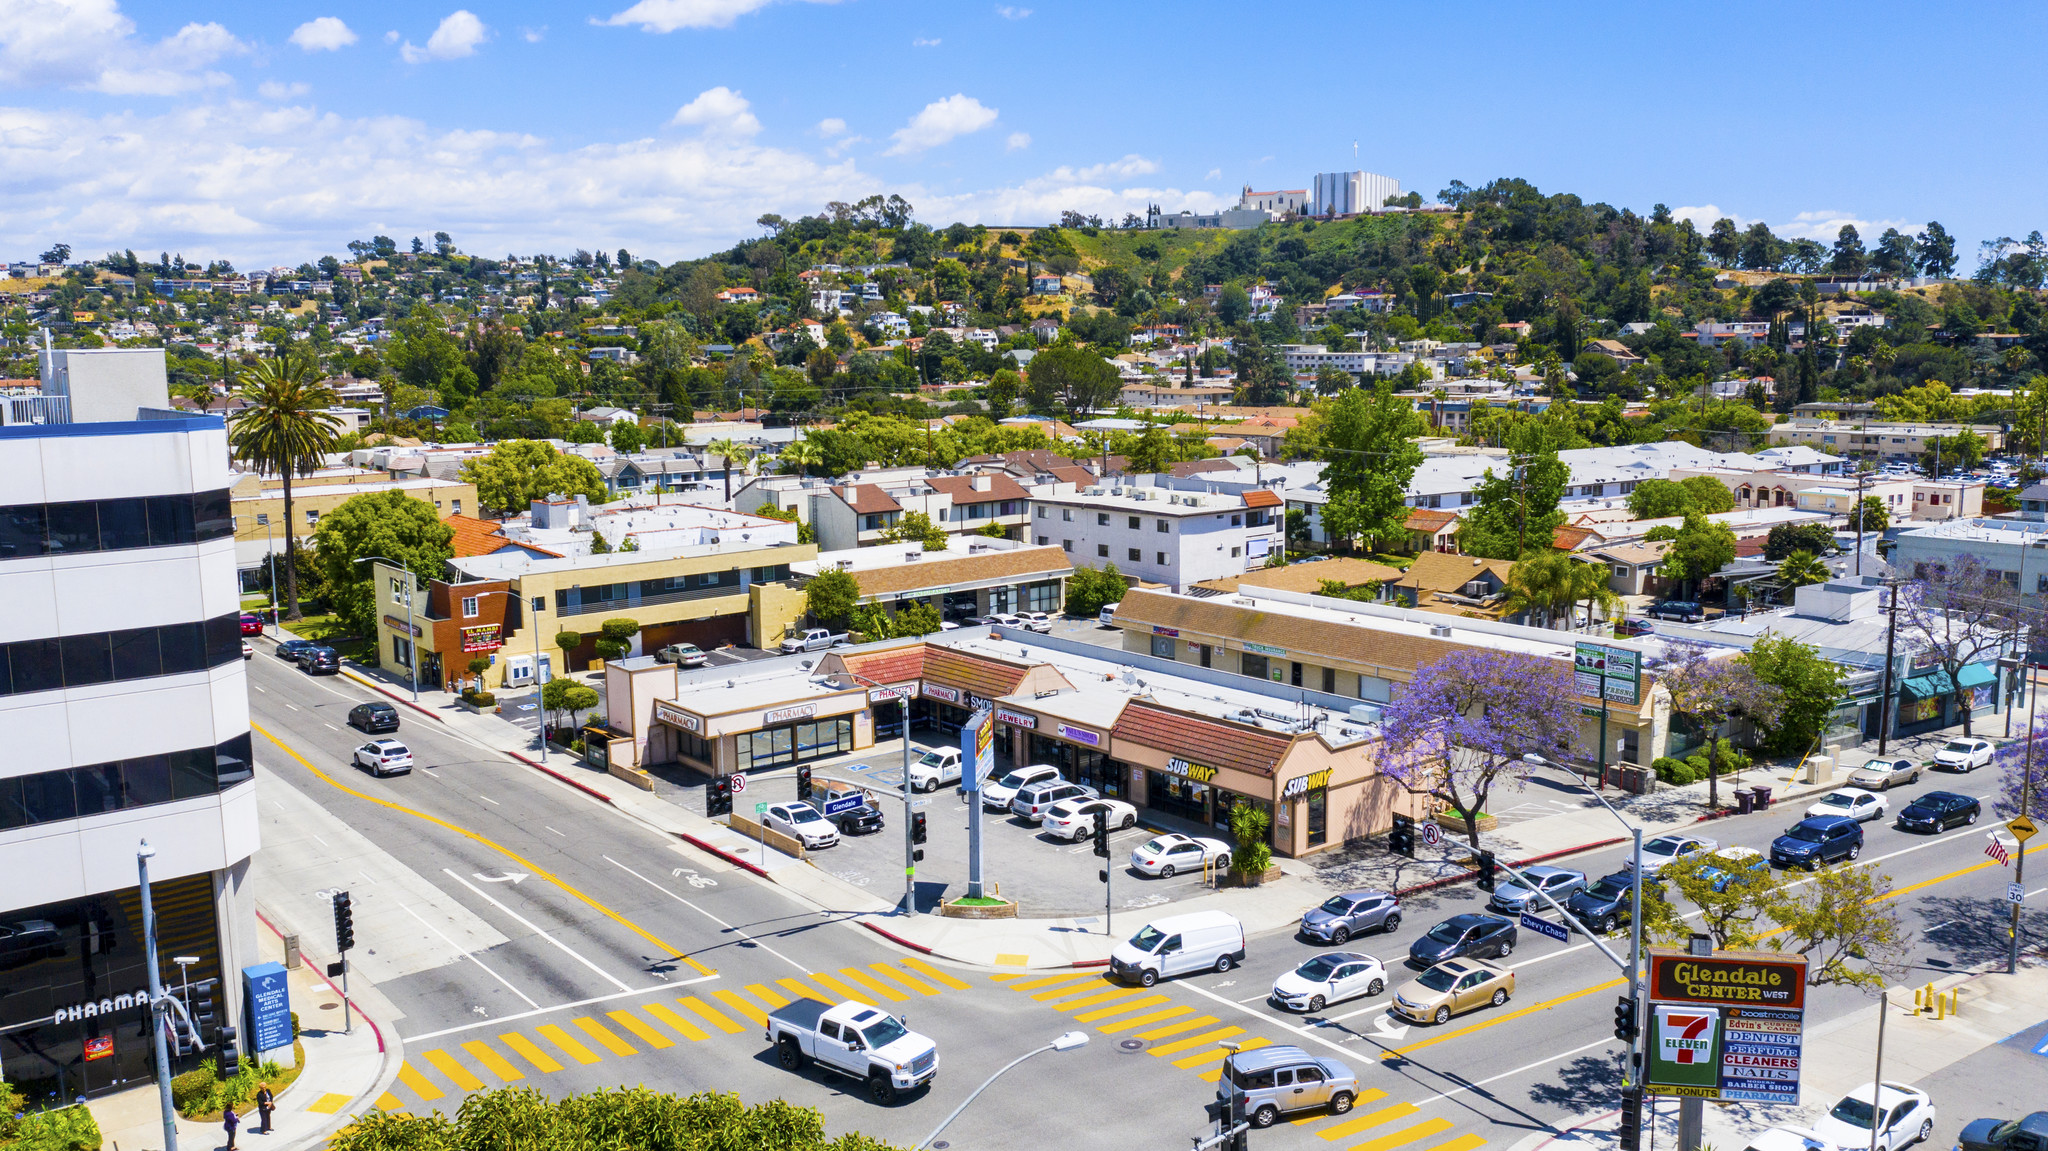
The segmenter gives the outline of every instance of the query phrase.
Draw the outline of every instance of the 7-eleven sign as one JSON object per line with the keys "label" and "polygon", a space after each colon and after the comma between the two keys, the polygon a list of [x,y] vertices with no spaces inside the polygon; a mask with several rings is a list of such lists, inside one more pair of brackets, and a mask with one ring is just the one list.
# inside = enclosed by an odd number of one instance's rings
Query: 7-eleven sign
{"label": "7-eleven sign", "polygon": [[1720,1083],[1721,1010],[1712,1006],[1654,1004],[1645,1081],[1650,1088],[1670,1088],[1666,1093],[1717,1097]]}

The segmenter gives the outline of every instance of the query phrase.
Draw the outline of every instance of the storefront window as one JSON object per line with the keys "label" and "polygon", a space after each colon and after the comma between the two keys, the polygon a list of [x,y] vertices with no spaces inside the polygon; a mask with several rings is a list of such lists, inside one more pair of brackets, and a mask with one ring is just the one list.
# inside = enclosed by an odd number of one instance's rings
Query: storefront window
{"label": "storefront window", "polygon": [[1151,770],[1147,775],[1147,794],[1149,806],[1183,818],[1206,823],[1209,819],[1210,787],[1181,777]]}
{"label": "storefront window", "polygon": [[1241,673],[1247,676],[1262,680],[1268,677],[1268,661],[1266,656],[1249,652],[1241,654]]}
{"label": "storefront window", "polygon": [[1036,611],[1057,612],[1061,610],[1061,601],[1059,581],[1040,581],[1025,588],[1025,610]]}
{"label": "storefront window", "polygon": [[736,771],[746,771],[755,767],[780,766],[852,750],[852,721],[848,716],[762,730],[736,736]]}
{"label": "storefront window", "polygon": [[1104,795],[1113,798],[1122,798],[1126,790],[1127,768],[1101,752],[1033,733],[1029,742],[1030,762],[1050,764],[1059,768],[1066,779],[1094,787]]}
{"label": "storefront window", "polygon": [[1162,635],[1154,635],[1151,639],[1151,653],[1154,657],[1166,659],[1174,659],[1176,653],[1175,649],[1177,641],[1173,637]]}
{"label": "storefront window", "polygon": [[1231,830],[1230,817],[1235,808],[1241,806],[1251,806],[1266,812],[1270,823],[1271,815],[1271,805],[1267,802],[1243,795],[1215,788],[1213,795],[1213,807],[1212,826],[1227,834]]}
{"label": "storefront window", "polygon": [[1313,788],[1307,793],[1306,804],[1307,844],[1312,847],[1327,843],[1327,787]]}

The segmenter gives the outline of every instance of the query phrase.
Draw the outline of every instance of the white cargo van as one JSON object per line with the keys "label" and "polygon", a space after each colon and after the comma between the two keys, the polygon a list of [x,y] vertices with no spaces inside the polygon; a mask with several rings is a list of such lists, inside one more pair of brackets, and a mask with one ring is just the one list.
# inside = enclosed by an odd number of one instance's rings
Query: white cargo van
{"label": "white cargo van", "polygon": [[1241,923],[1229,913],[1211,910],[1168,917],[1153,921],[1112,951],[1110,970],[1113,977],[1150,987],[1159,979],[1202,971],[1225,972],[1246,958],[1245,934]]}

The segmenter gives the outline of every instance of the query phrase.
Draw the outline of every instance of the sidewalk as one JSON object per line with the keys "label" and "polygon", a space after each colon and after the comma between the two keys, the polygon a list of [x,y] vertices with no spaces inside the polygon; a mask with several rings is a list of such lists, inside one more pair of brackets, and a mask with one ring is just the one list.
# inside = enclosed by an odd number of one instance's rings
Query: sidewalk
{"label": "sidewalk", "polygon": [[[237,1137],[239,1146],[272,1151],[296,1151],[316,1147],[378,1099],[396,1078],[403,1059],[395,1033],[387,1034],[377,1022],[362,1014],[356,997],[352,1033],[342,1032],[341,995],[308,960],[288,974],[292,1008],[301,1023],[300,1045],[306,1061],[302,1074],[277,1096],[271,1135],[257,1134],[257,1116],[251,1108]],[[99,1099],[88,1104],[109,1151],[163,1151],[164,1136],[159,1088],[153,1083]],[[219,1123],[177,1119],[177,1137],[181,1151],[225,1147],[225,1134]],[[283,940],[266,920],[259,931],[261,960],[284,962]]]}
{"label": "sidewalk", "polygon": [[[1957,974],[1935,982],[1937,990],[1959,989],[1960,1012],[1943,1020],[1913,1013],[1913,987],[1899,986],[1887,990],[1883,1079],[1911,1084],[2006,1039],[2015,1020],[2037,1020],[2048,1014],[2048,965],[2031,956],[2014,976],[2004,975],[2002,962],[1995,970]],[[1773,1126],[1809,1127],[1847,1092],[1870,1082],[1877,1071],[1878,1003],[1805,1030],[1801,1061],[1800,1102],[1796,1107],[1733,1102],[1706,1107],[1702,1144],[1718,1148],[1745,1147],[1760,1131]],[[1520,1139],[1509,1151],[1612,1151],[1617,1145],[1618,1111],[1608,1109],[1586,1113],[1576,1122]],[[1656,1109],[1657,1141],[1675,1147],[1678,1102],[1663,1098]],[[1618,1077],[1609,1095],[1618,1097]]]}

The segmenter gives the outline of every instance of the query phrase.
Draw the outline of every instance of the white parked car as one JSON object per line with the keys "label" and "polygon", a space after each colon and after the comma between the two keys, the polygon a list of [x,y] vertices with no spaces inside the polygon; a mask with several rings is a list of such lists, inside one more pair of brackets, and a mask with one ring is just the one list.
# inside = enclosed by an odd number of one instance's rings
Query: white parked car
{"label": "white parked car", "polygon": [[1143,874],[1169,878],[1182,871],[1198,871],[1212,860],[1218,868],[1227,868],[1230,856],[1230,847],[1222,841],[1208,838],[1194,838],[1178,833],[1169,833],[1154,838],[1133,851],[1131,865]]}
{"label": "white parked car", "polygon": [[1856,788],[1843,788],[1827,795],[1807,809],[1807,816],[1846,816],[1861,822],[1882,820],[1887,813],[1887,804],[1883,798],[1871,792]]}
{"label": "white parked car", "polygon": [[1033,783],[1064,778],[1058,768],[1047,764],[1036,764],[1013,770],[999,780],[984,783],[981,789],[982,802],[985,810],[996,811],[1008,811],[1011,802],[1022,788]]}
{"label": "white parked car", "polygon": [[945,784],[960,782],[962,771],[962,753],[958,747],[931,749],[910,765],[909,780],[912,789],[921,792],[930,792]]}
{"label": "white parked car", "polygon": [[1103,606],[1098,613],[1098,623],[1103,626],[1114,626],[1114,617],[1117,610],[1120,606],[1120,602]]}
{"label": "white parked car", "polygon": [[1044,815],[1041,822],[1042,831],[1054,837],[1080,842],[1093,834],[1095,811],[1105,811],[1110,829],[1128,829],[1136,824],[1136,810],[1133,805],[1119,800],[1095,797],[1066,799],[1054,804]]}
{"label": "white parked car", "polygon": [[413,758],[407,746],[398,740],[390,739],[378,739],[365,744],[354,751],[354,765],[367,768],[376,776],[399,774],[409,774],[413,765]]}
{"label": "white parked car", "polygon": [[1052,629],[1053,618],[1047,613],[1027,611],[1019,614],[1019,618],[1025,628],[1031,631],[1043,634],[1049,634]]}
{"label": "white parked car", "polygon": [[1961,738],[1951,740],[1933,755],[1934,764],[1943,769],[1956,772],[1967,772],[1990,763],[1995,749],[1988,740],[1973,738]]}
{"label": "white parked car", "polygon": [[1099,794],[1095,787],[1061,780],[1043,781],[1025,786],[1014,797],[1009,809],[1012,814],[1029,822],[1039,822],[1054,805],[1071,799],[1094,798]]}
{"label": "white parked car", "polygon": [[816,809],[806,802],[771,805],[763,816],[764,825],[770,829],[797,839],[806,850],[834,846],[838,841],[838,829]]}
{"label": "white parked car", "polygon": [[1888,789],[1896,784],[1917,782],[1920,776],[1920,767],[1909,758],[1871,759],[1850,774],[1849,783],[1853,786],[1865,789]]}
{"label": "white parked car", "polygon": [[[1658,837],[1642,844],[1642,855],[1644,867],[1649,876],[1657,876],[1667,866],[1678,859],[1702,852],[1711,852],[1719,846],[1716,840],[1698,836],[1682,834],[1672,834]],[[1631,866],[1633,859],[1624,861],[1624,868]]]}
{"label": "white parked car", "polygon": [[1369,997],[1379,995],[1387,985],[1384,965],[1373,956],[1359,952],[1334,951],[1316,955],[1276,979],[1271,992],[1272,1001],[1285,1009],[1310,1013],[1321,1012],[1326,1006],[1362,996]]}
{"label": "white parked car", "polygon": [[1871,1148],[1873,1119],[1878,1120],[1874,1146],[1881,1151],[1896,1151],[1931,1137],[1937,1111],[1927,1093],[1905,1084],[1884,1081],[1881,1086],[1867,1083],[1847,1093],[1831,1110],[1814,1124],[1813,1131],[1824,1143],[1848,1151]]}

